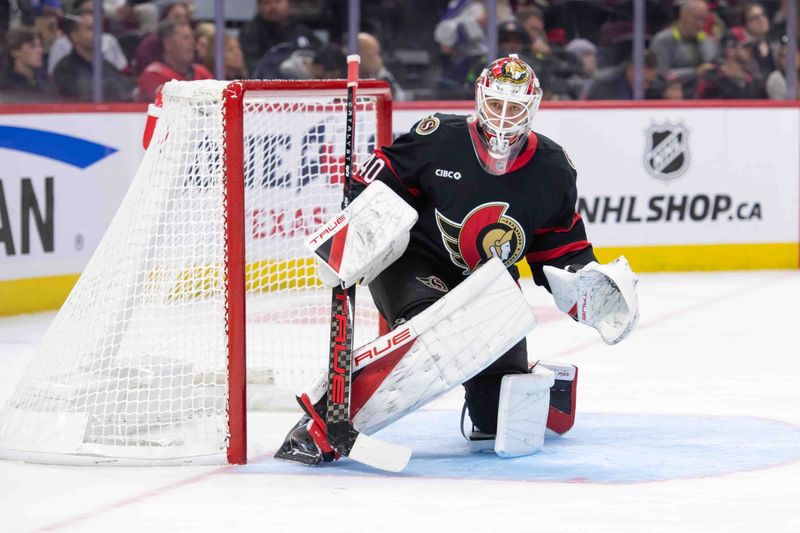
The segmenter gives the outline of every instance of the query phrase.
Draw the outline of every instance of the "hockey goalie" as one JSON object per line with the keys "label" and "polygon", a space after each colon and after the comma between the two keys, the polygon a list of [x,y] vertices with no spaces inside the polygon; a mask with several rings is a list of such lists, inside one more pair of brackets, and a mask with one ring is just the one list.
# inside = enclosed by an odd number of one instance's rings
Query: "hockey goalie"
{"label": "hockey goalie", "polygon": [[[577,321],[595,328],[607,344],[616,344],[630,333],[638,319],[636,280],[624,256],[608,264],[598,264],[577,211],[576,169],[562,146],[530,128],[543,93],[531,66],[513,55],[490,63],[475,82],[476,112],[472,117],[438,114],[424,118],[390,146],[377,149],[360,167],[354,185],[358,197],[339,215],[309,238],[308,244],[318,262],[318,274],[325,284],[368,285],[375,304],[392,331],[353,352],[351,419],[356,430],[369,434],[386,426],[459,385],[464,385],[466,409],[472,428],[467,435],[471,450],[493,451],[502,457],[536,453],[543,445],[546,428],[564,434],[574,422],[577,369],[571,365],[531,364],[525,338],[535,326],[534,316],[517,283],[519,275],[515,263],[525,258],[531,266],[534,281],[551,292],[558,307]],[[306,413],[290,431],[275,457],[311,464],[333,461],[338,456],[325,435],[326,383],[325,376],[298,398]]]}

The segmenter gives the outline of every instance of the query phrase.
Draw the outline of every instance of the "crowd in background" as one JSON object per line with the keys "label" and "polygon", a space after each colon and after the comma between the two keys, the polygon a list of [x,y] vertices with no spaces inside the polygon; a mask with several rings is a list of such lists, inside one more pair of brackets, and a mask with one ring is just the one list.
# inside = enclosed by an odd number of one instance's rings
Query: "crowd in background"
{"label": "crowd in background", "polygon": [[[646,99],[757,98],[786,99],[786,0],[743,1],[739,0],[647,0],[643,83]],[[540,79],[547,100],[626,99],[633,98],[633,4],[631,0],[497,0],[498,54],[516,53],[531,64]],[[473,99],[474,81],[487,61],[487,9],[483,0],[362,0],[357,46],[362,58],[360,77],[387,80],[397,100]],[[102,2],[102,88],[105,101],[151,101],[160,86],[171,79],[197,80],[215,77],[215,27],[207,9],[205,15],[197,13],[195,0],[95,0]],[[0,0],[0,102],[53,101],[91,101],[93,93],[92,66],[94,46],[93,0]],[[224,38],[223,79],[327,79],[344,77],[347,36],[347,0],[235,0],[239,9],[251,4],[252,20],[227,18]]]}

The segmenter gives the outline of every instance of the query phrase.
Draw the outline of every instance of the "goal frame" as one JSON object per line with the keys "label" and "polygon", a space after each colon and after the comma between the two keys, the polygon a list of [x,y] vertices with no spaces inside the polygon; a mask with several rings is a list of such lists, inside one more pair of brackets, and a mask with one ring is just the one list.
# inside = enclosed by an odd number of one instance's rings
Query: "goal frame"
{"label": "goal frame", "polygon": [[[228,422],[229,440],[227,450],[227,460],[229,464],[247,464],[246,380],[246,295],[244,149],[244,98],[246,93],[252,91],[281,94],[289,92],[300,94],[304,93],[347,97],[347,81],[343,79],[332,80],[273,80],[269,81],[253,80],[231,82],[223,91],[223,171],[225,178],[225,262],[227,274],[224,286],[228,308],[226,329],[228,344]],[[392,97],[390,87],[386,82],[378,80],[360,80],[359,85],[359,96],[374,96],[378,123],[375,142],[377,147],[389,145],[392,141]],[[385,324],[381,324],[381,330],[387,329]]]}

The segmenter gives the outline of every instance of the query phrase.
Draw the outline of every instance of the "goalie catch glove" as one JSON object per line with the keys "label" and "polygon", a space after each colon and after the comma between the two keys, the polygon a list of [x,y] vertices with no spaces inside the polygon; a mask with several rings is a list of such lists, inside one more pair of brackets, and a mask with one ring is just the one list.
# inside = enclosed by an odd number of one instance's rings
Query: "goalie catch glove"
{"label": "goalie catch glove", "polygon": [[590,263],[579,270],[561,269],[550,266],[542,267],[548,280],[557,307],[578,321],[597,329],[604,341],[610,345],[616,344],[628,335],[634,328],[639,319],[638,300],[636,289],[637,279],[624,255],[607,264]]}

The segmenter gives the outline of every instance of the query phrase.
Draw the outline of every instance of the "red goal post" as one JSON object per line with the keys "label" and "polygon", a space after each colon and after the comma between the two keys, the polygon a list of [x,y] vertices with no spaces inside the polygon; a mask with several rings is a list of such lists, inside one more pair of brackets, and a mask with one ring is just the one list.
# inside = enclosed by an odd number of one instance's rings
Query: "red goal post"
{"label": "red goal post", "polygon": [[[243,131],[244,115],[243,96],[248,91],[279,92],[283,94],[287,91],[298,92],[311,91],[315,94],[329,93],[340,98],[346,97],[346,80],[336,81],[248,81],[231,83],[224,92],[226,121],[237,124],[226,133],[225,155],[230,174],[226,188],[229,206],[229,223],[227,227],[227,237],[230,256],[243,259],[229,263],[229,284],[227,288],[230,298],[234,320],[229,321],[230,352],[229,377],[229,404],[231,413],[238,413],[238,417],[230,416],[231,437],[228,452],[228,462],[232,464],[246,463],[246,350],[243,342],[246,337],[244,318],[245,314],[244,235],[244,199],[243,194],[244,160]],[[375,80],[362,80],[359,84],[359,97],[373,97],[377,121],[376,136],[377,147],[391,144],[392,138],[391,124],[392,108],[391,92],[387,83]],[[356,116],[364,111],[362,102]],[[342,114],[342,108],[332,110]]]}

